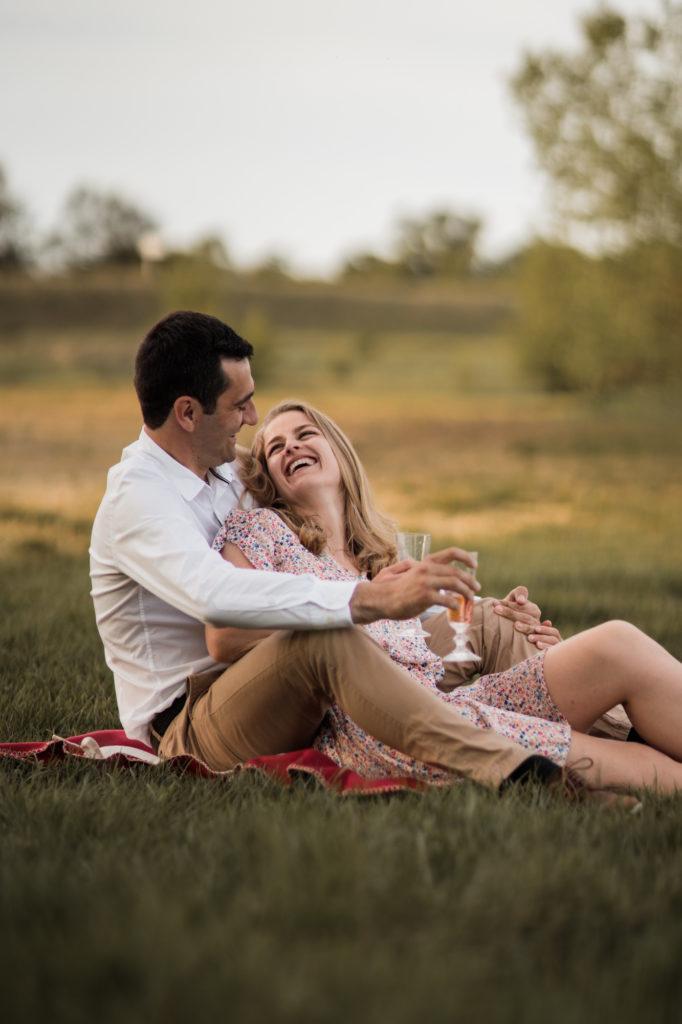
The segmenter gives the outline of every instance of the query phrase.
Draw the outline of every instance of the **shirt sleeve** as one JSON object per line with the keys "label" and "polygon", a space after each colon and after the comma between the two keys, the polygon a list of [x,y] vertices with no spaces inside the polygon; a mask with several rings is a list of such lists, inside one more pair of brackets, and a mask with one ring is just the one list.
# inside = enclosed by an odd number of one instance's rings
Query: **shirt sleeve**
{"label": "shirt sleeve", "polygon": [[352,625],[349,605],[356,583],[324,581],[308,574],[297,576],[291,574],[236,568],[222,558],[218,551],[209,545],[181,495],[167,482],[150,474],[143,474],[143,480],[130,475],[120,481],[107,510],[110,559],[117,568],[164,601],[196,619],[215,626],[231,625],[249,628],[340,628]]}

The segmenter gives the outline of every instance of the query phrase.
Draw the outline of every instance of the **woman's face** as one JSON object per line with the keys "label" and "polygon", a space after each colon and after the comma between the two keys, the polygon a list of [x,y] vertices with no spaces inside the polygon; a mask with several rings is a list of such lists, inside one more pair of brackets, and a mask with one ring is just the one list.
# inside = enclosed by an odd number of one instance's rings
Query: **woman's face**
{"label": "woman's face", "polygon": [[315,506],[324,492],[341,493],[341,475],[337,459],[332,446],[316,425],[311,422],[305,414],[299,411],[281,413],[264,428],[264,449],[268,470],[279,496],[292,506]]}

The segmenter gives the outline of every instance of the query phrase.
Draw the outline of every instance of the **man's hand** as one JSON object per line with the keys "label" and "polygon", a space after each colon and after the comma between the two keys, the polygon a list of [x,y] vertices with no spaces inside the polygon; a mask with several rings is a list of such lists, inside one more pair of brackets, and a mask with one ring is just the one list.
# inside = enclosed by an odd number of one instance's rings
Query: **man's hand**
{"label": "man's hand", "polygon": [[530,642],[534,644],[538,649],[542,650],[561,642],[562,638],[557,628],[552,625],[551,620],[541,620],[541,611],[539,607],[528,599],[528,589],[522,585],[515,588],[503,599],[495,604],[493,609],[497,614],[514,622],[515,629],[526,634]]}
{"label": "man's hand", "polygon": [[462,594],[471,600],[480,589],[480,585],[474,577],[450,565],[455,560],[476,568],[468,552],[454,547],[433,554],[420,562],[407,559],[383,569],[372,581],[358,584],[353,594],[350,605],[353,622],[360,624],[368,623],[382,618],[403,619],[417,616],[434,604],[455,608],[458,594]]}

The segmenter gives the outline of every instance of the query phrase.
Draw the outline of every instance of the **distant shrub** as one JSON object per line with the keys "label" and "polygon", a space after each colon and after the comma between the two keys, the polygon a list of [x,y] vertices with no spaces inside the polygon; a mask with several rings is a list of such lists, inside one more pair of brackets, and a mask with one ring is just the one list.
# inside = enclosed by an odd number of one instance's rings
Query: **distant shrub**
{"label": "distant shrub", "polygon": [[254,347],[253,361],[255,378],[258,386],[269,386],[277,380],[281,362],[275,333],[268,317],[260,307],[250,307],[244,316],[239,318],[236,328]]}
{"label": "distant shrub", "polygon": [[162,313],[177,309],[193,309],[229,320],[229,278],[226,270],[201,254],[175,254],[159,269],[155,283],[160,309]]}
{"label": "distant shrub", "polygon": [[576,390],[602,394],[642,384],[682,383],[682,249],[661,244],[640,246],[616,257],[593,258],[569,247],[539,241],[526,250],[519,267],[520,314],[518,323],[520,351],[524,364],[548,390]]}

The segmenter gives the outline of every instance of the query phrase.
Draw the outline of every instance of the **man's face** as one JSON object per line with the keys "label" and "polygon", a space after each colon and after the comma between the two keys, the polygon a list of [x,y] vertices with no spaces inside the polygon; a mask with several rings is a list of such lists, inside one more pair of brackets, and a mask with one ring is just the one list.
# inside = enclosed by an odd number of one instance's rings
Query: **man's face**
{"label": "man's face", "polygon": [[237,436],[244,424],[253,425],[257,424],[257,414],[253,400],[254,386],[249,359],[235,360],[222,359],[222,369],[230,383],[228,387],[218,398],[215,410],[211,415],[203,412],[198,420],[194,439],[197,453],[202,463],[208,467],[216,466],[235,459]]}

